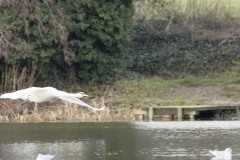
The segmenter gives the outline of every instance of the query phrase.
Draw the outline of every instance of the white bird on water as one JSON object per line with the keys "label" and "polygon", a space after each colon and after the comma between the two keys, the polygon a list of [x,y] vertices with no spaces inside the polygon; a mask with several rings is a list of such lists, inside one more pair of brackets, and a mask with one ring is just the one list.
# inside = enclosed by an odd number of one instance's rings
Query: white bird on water
{"label": "white bird on water", "polygon": [[223,151],[218,151],[214,150],[214,151],[209,150],[210,153],[214,155],[217,159],[230,160],[232,159],[232,149],[231,148],[227,148]]}
{"label": "white bird on water", "polygon": [[40,154],[39,153],[36,159],[37,160],[50,160],[54,158],[54,156],[49,154],[46,155]]}
{"label": "white bird on water", "polygon": [[105,109],[105,105],[101,108],[95,108],[89,105],[78,99],[79,98],[86,96],[89,96],[83,93],[85,92],[73,93],[69,93],[62,91],[57,90],[56,88],[50,87],[42,87],[44,88],[36,87],[31,87],[26,89],[25,89],[10,93],[6,93],[1,95],[0,98],[21,99],[25,100],[22,104],[29,102],[35,102],[40,103],[46,101],[48,101],[56,97],[57,98],[73,103],[83,106],[88,107],[94,110],[103,110]]}

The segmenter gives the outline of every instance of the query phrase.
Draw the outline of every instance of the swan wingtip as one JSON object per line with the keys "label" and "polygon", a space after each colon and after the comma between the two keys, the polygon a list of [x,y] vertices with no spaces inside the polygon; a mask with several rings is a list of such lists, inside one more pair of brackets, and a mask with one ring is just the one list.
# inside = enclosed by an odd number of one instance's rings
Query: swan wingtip
{"label": "swan wingtip", "polygon": [[105,108],[105,106],[104,106],[100,109],[104,110]]}

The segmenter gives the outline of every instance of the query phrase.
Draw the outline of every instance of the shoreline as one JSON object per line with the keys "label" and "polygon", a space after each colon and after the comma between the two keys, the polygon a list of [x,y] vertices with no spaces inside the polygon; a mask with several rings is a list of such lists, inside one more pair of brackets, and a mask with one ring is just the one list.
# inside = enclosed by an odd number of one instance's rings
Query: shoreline
{"label": "shoreline", "polygon": [[[22,123],[33,122],[119,122],[126,121],[130,122],[134,121],[138,121],[139,115],[133,113],[137,111],[140,111],[144,108],[156,106],[171,106],[204,105],[215,105],[213,104],[221,105],[232,104],[239,105],[240,103],[239,99],[240,95],[240,85],[235,83],[231,84],[215,84],[207,85],[201,81],[205,82],[205,79],[198,79],[199,85],[191,86],[193,85],[188,86],[179,84],[179,80],[163,80],[155,77],[148,79],[142,79],[123,81],[119,81],[112,85],[90,87],[84,86],[74,86],[81,89],[78,89],[87,93],[90,97],[82,98],[81,100],[90,105],[96,108],[99,108],[105,104],[106,108],[104,111],[95,111],[91,109],[63,101],[56,98],[48,102],[38,103],[28,103],[21,107],[22,100],[12,100],[2,99],[0,102],[1,107],[0,110],[0,122],[18,122]],[[188,84],[192,84],[188,79],[187,83],[182,80],[181,83]],[[146,120],[149,117],[145,116]],[[192,80],[196,83],[195,79]],[[210,80],[214,82],[214,79]],[[75,92],[73,89],[71,92]]]}

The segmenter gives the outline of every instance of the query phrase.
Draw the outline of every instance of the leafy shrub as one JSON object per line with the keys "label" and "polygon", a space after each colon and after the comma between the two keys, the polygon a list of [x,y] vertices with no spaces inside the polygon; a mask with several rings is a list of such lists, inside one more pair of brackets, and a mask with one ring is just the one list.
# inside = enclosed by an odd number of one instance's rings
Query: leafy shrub
{"label": "leafy shrub", "polygon": [[152,74],[159,75],[165,77],[180,77],[188,75],[204,75],[208,73],[219,72],[225,71],[229,69],[234,65],[234,61],[239,61],[240,59],[239,55],[240,47],[240,39],[238,35],[234,35],[234,40],[230,39],[216,40],[212,41],[205,39],[198,40],[192,41],[192,36],[191,32],[187,30],[183,30],[177,33],[166,33],[164,29],[167,25],[166,21],[158,20],[150,20],[147,24],[141,25],[135,25],[135,31],[132,35],[132,41],[131,46],[129,50],[129,54],[131,58],[131,65],[129,65],[129,68],[134,71],[144,74]]}
{"label": "leafy shrub", "polygon": [[[103,83],[115,80],[118,76],[126,67],[125,59],[126,55],[125,49],[130,39],[131,19],[134,11],[133,9],[132,0],[120,1],[122,0],[114,0],[110,1],[104,0],[74,0],[62,1],[48,0],[44,1],[34,0],[28,3],[24,3],[20,0],[11,1],[3,0],[0,4],[0,15],[2,23],[1,27],[6,25],[7,33],[3,35],[8,38],[10,43],[23,42],[18,44],[4,52],[5,56],[2,56],[6,65],[12,65],[27,66],[33,63],[37,66],[38,72],[40,72],[39,81],[47,81],[51,83],[59,81],[66,81],[73,75],[78,82],[87,83],[91,82],[96,83]],[[17,48],[18,45],[22,45],[27,44],[29,48],[26,47],[22,49]]]}

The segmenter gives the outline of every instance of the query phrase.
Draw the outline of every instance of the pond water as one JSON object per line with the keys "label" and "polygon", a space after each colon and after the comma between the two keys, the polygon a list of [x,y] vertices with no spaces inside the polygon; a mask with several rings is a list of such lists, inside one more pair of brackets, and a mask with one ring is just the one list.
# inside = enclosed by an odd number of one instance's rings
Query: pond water
{"label": "pond water", "polygon": [[212,157],[208,150],[223,150],[228,147],[232,148],[233,152],[233,160],[240,160],[240,121],[189,121],[173,122],[128,122],[90,123],[6,123],[0,124],[0,160],[35,160],[38,153],[55,155],[54,160],[194,160],[210,160]]}

